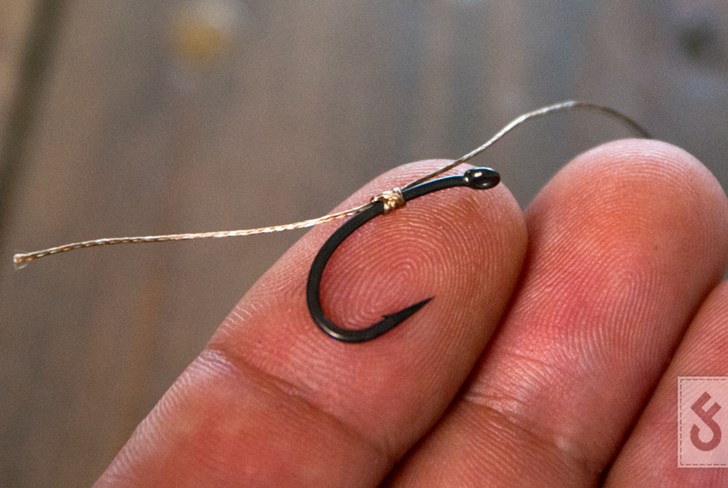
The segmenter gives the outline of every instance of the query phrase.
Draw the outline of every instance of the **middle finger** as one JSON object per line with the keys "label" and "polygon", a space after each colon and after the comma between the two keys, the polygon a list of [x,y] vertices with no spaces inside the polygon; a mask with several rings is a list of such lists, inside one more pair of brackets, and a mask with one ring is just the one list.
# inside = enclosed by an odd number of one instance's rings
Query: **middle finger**
{"label": "middle finger", "polygon": [[477,484],[516,486],[577,486],[594,483],[615,454],[639,410],[645,402],[681,336],[682,330],[712,285],[720,278],[726,260],[728,237],[725,215],[725,195],[711,174],[687,153],[661,142],[620,141],[587,152],[561,171],[547,186],[527,212],[529,248],[525,274],[511,310],[462,397],[436,429],[401,466],[393,481],[420,486],[426,481],[438,486]]}

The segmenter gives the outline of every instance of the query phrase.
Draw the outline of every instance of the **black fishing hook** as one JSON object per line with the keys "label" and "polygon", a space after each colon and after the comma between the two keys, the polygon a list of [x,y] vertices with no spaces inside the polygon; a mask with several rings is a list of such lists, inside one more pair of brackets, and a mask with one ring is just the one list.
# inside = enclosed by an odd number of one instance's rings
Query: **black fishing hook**
{"label": "black fishing hook", "polygon": [[[346,329],[337,325],[327,318],[323,311],[320,300],[320,284],[325,266],[335,251],[347,237],[366,223],[387,210],[384,202],[375,199],[369,207],[354,216],[337,229],[324,244],[313,261],[307,283],[307,302],[311,316],[321,330],[334,339],[345,342],[354,343],[370,341],[391,330],[418,311],[434,297],[430,297],[407,307],[397,312],[383,316],[383,320],[363,329]],[[405,202],[439,190],[462,186],[480,190],[492,188],[500,182],[500,174],[491,168],[473,168],[461,175],[449,176],[426,182],[403,190],[402,195]]]}

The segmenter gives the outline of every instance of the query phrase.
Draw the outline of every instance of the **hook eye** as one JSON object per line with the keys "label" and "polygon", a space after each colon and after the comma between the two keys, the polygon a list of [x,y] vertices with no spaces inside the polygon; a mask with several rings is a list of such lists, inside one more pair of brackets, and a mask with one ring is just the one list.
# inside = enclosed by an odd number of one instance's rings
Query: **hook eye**
{"label": "hook eye", "polygon": [[500,174],[491,168],[482,168],[473,168],[466,171],[463,176],[464,180],[468,186],[474,189],[489,189],[499,184],[500,180]]}

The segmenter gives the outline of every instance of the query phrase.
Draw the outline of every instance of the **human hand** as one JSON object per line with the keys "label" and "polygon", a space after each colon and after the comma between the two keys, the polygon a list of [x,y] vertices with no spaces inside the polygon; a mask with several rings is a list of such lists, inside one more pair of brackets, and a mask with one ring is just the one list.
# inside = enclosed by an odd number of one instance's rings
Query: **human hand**
{"label": "human hand", "polygon": [[[338,323],[368,325],[387,313],[433,295],[435,300],[394,330],[367,344],[346,344],[331,340],[314,325],[306,309],[305,288],[310,261],[337,224],[318,226],[299,241],[241,300],[202,352],[161,399],[98,482],[100,486],[375,486],[382,482],[394,486],[590,486],[604,481],[607,486],[683,486],[687,483],[728,485],[728,469],[677,469],[676,388],[678,375],[728,376],[728,284],[718,285],[728,260],[728,198],[708,170],[684,151],[656,141],[624,140],[601,146],[576,158],[548,183],[524,214],[503,184],[482,193],[463,188],[434,193],[386,216],[377,218],[350,236],[326,267],[321,296],[329,316]],[[396,169],[357,192],[348,203],[357,203],[381,190],[394,187],[441,163],[423,162]]]}

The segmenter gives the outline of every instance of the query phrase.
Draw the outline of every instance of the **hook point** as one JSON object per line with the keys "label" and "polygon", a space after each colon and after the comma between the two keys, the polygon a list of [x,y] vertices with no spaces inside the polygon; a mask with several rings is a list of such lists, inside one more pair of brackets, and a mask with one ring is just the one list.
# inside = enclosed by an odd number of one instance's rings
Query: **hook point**
{"label": "hook point", "polygon": [[429,297],[399,311],[388,315],[384,315],[383,318],[388,321],[393,321],[398,324],[402,322],[411,316],[431,301],[435,297]]}

